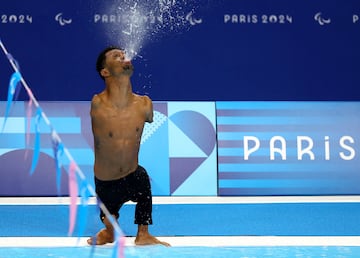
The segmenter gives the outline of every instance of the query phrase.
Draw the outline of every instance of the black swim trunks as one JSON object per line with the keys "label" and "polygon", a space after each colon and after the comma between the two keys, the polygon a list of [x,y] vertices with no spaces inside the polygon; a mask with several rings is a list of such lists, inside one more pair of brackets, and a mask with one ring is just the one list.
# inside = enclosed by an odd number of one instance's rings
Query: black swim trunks
{"label": "black swim trunks", "polygon": [[[100,180],[95,177],[95,184],[96,192],[99,198],[103,203],[111,214],[116,216],[118,218],[120,209],[125,202],[131,201],[136,202],[135,217],[135,224],[146,225],[152,224],[152,200],[151,187],[149,177],[146,171],[143,167],[139,166],[138,167],[135,172],[131,173],[125,177],[117,180],[105,181]],[[101,221],[105,218],[105,215],[101,209],[100,214]]]}

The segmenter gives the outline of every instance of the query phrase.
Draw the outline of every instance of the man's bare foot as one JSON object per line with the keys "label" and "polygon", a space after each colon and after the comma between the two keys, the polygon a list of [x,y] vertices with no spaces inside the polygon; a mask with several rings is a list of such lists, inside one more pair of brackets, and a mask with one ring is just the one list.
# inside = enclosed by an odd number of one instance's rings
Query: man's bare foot
{"label": "man's bare foot", "polygon": [[135,240],[135,244],[138,245],[153,245],[160,244],[168,247],[171,246],[169,243],[165,242],[159,240],[153,236],[149,234],[145,235],[139,236],[137,236]]}
{"label": "man's bare foot", "polygon": [[166,246],[170,246],[170,244],[166,242],[163,242],[159,240],[155,237],[150,234],[148,230],[148,225],[138,225],[138,231],[137,235],[135,239],[135,244],[138,245],[153,245],[160,244]]}
{"label": "man's bare foot", "polygon": [[114,240],[113,233],[108,230],[104,228],[105,229],[100,230],[96,236],[92,237],[90,237],[87,241],[88,244],[91,245],[103,245],[105,244],[114,242]]}

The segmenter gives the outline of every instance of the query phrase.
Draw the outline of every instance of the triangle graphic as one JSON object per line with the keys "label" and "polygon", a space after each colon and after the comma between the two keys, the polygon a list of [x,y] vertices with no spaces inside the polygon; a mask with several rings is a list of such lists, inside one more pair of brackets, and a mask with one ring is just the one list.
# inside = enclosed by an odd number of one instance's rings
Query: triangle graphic
{"label": "triangle graphic", "polygon": [[206,158],[191,158],[187,157],[185,158],[170,158],[170,192],[171,194],[176,191],[177,188],[191,176],[194,171],[201,165]]}
{"label": "triangle graphic", "polygon": [[205,153],[181,130],[171,121],[169,119],[169,156],[172,157],[207,157],[206,153]]}

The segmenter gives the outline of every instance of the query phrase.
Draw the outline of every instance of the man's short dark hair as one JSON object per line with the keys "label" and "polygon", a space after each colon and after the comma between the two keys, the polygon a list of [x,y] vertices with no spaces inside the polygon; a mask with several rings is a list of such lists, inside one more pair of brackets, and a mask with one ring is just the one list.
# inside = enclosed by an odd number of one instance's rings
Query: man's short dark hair
{"label": "man's short dark hair", "polygon": [[124,51],[123,50],[121,47],[115,46],[110,46],[106,48],[99,54],[99,55],[97,59],[96,65],[96,69],[102,79],[104,80],[104,78],[101,74],[101,70],[104,68],[105,64],[106,57],[106,53],[112,50],[117,49]]}

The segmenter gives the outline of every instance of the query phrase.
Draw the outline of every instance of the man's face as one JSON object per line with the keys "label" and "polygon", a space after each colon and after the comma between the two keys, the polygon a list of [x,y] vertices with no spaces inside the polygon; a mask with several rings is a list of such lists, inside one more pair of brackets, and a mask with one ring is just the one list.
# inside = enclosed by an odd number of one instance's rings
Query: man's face
{"label": "man's face", "polygon": [[130,60],[126,60],[125,53],[125,52],[119,49],[114,49],[106,53],[105,65],[103,70],[105,70],[105,74],[107,71],[107,74],[103,77],[114,76],[126,75],[131,76],[132,74],[134,69],[132,64]]}

